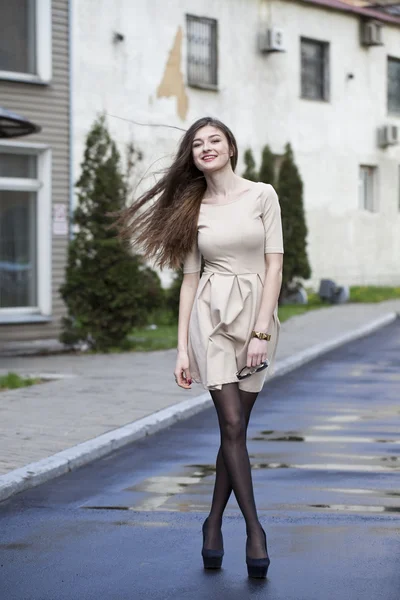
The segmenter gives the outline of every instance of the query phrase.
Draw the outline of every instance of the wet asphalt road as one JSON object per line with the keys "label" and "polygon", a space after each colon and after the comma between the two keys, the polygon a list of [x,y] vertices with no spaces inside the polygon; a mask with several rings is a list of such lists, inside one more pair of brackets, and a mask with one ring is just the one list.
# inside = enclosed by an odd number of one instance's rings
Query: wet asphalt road
{"label": "wet asphalt road", "polygon": [[223,569],[219,572],[203,572],[201,558],[201,525],[209,506],[214,478],[214,462],[219,440],[216,417],[213,408],[72,473],[0,503],[0,600],[126,600],[130,599],[179,600],[244,600],[248,598],[272,600],[400,600],[400,324],[399,320],[375,334],[333,352],[284,377],[273,380],[258,399],[252,415],[248,436],[258,510],[267,535],[271,563],[267,580],[248,580],[245,562],[245,527],[233,495],[227,509],[223,527],[225,550]]}

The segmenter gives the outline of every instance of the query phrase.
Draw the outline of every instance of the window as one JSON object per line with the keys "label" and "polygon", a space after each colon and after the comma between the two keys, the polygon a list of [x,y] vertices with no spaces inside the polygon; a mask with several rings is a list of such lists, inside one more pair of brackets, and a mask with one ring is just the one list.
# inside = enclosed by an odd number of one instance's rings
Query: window
{"label": "window", "polygon": [[316,100],[329,100],[329,43],[301,38],[301,97]]}
{"label": "window", "polygon": [[388,111],[395,113],[400,113],[400,59],[390,58],[389,56],[388,61]]}
{"label": "window", "polygon": [[400,164],[398,167],[398,210],[400,213]]}
{"label": "window", "polygon": [[4,0],[0,0],[0,17],[1,25],[0,48],[0,78],[5,79],[45,82],[49,81],[51,77],[51,0]]}
{"label": "window", "polygon": [[373,212],[377,210],[376,193],[376,167],[370,166],[360,166],[359,175],[359,207],[361,210],[365,210]]}
{"label": "window", "polygon": [[192,86],[212,89],[216,89],[218,82],[217,47],[217,21],[213,19],[199,17],[187,15],[187,68],[188,84]]}
{"label": "window", "polygon": [[50,240],[50,206],[51,202],[50,185],[50,152],[46,147],[29,146],[25,144],[0,143],[0,321],[5,322],[11,313],[35,313],[49,314],[51,308],[50,283],[51,279]]}

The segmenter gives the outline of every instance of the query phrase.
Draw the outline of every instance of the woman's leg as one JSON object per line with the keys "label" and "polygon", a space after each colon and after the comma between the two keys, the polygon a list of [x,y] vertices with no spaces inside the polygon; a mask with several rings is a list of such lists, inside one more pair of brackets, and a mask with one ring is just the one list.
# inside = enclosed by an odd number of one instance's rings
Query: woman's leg
{"label": "woman's leg", "polygon": [[[221,530],[223,513],[230,497],[232,491],[232,487],[224,461],[220,445],[218,452],[216,462],[216,470],[213,497],[208,521],[206,547],[212,549],[222,549],[222,537]],[[240,399],[244,415],[246,426],[246,433],[252,409],[258,396],[258,392],[250,392],[239,389]]]}
{"label": "woman's leg", "polygon": [[246,528],[248,536],[246,550],[249,555],[254,558],[266,557],[264,539],[258,518],[254,498],[250,464],[246,444],[246,432],[247,426],[237,382],[223,385],[221,390],[209,390],[217,412],[221,437],[221,452],[231,485],[240,508],[246,522]]}

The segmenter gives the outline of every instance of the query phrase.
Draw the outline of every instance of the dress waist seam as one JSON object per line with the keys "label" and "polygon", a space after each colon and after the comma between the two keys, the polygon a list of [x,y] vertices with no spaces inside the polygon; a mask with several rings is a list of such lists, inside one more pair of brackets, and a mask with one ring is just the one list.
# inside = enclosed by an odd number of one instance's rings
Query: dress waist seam
{"label": "dress waist seam", "polygon": [[265,271],[245,272],[237,273],[221,271],[216,271],[205,269],[204,269],[203,273],[204,275],[209,274],[214,274],[230,276],[252,275],[262,275]]}

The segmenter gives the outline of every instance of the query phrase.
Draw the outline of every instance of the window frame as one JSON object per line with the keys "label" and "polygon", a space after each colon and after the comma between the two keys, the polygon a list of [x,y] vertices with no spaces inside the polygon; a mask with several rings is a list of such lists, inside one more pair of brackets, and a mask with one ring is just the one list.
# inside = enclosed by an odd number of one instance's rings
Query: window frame
{"label": "window frame", "polygon": [[[399,74],[399,79],[400,77],[400,58],[389,55],[387,57],[387,111],[389,115],[400,116],[400,101],[398,108],[391,108],[390,103],[390,99],[391,97],[389,93],[389,86],[390,82],[389,75],[389,67],[390,61],[392,61],[398,64]],[[399,86],[400,88],[400,83]]]}
{"label": "window frame", "polygon": [[23,82],[41,84],[46,84],[50,83],[52,76],[52,17],[51,0],[35,0],[35,42],[36,64],[36,73],[34,74],[2,70],[0,65],[0,80],[16,81]]}
{"label": "window frame", "polygon": [[400,216],[400,163],[398,166],[398,202],[397,209]]}
{"label": "window frame", "polygon": [[[190,13],[186,13],[186,61],[187,85],[190,87],[216,91],[219,89],[219,65],[218,42],[218,38],[219,34],[218,29],[218,20],[213,18],[194,15]],[[210,24],[212,28],[212,36],[213,34],[212,44],[214,44],[214,48],[210,53],[214,52],[214,66],[212,67],[215,77],[215,83],[211,83],[196,81],[190,79],[190,45],[188,36],[189,22],[191,20]]]}
{"label": "window frame", "polygon": [[[376,165],[363,163],[359,164],[358,173],[359,190],[358,193],[359,198],[358,199],[359,210],[365,212],[374,214],[379,212],[378,193],[378,168]],[[372,196],[370,206],[368,206],[368,199],[365,203],[365,192],[362,199],[361,196],[361,171],[364,169],[369,169],[372,174],[372,187],[370,191],[372,192]],[[368,188],[367,191],[368,194]]]}
{"label": "window frame", "polygon": [[[300,36],[300,97],[301,99],[319,102],[330,102],[330,42],[304,36]],[[322,84],[323,92],[322,97],[313,97],[305,95],[303,91],[303,61],[302,46],[303,42],[313,43],[320,46],[323,50],[323,73]]]}
{"label": "window frame", "polygon": [[37,250],[37,306],[0,308],[0,324],[35,321],[51,321],[52,301],[52,242],[51,221],[52,199],[51,181],[52,151],[49,145],[23,142],[0,141],[0,151],[14,154],[35,155],[37,159],[37,179],[0,177],[0,190],[13,191],[31,191],[37,194],[37,213],[36,228]]}

